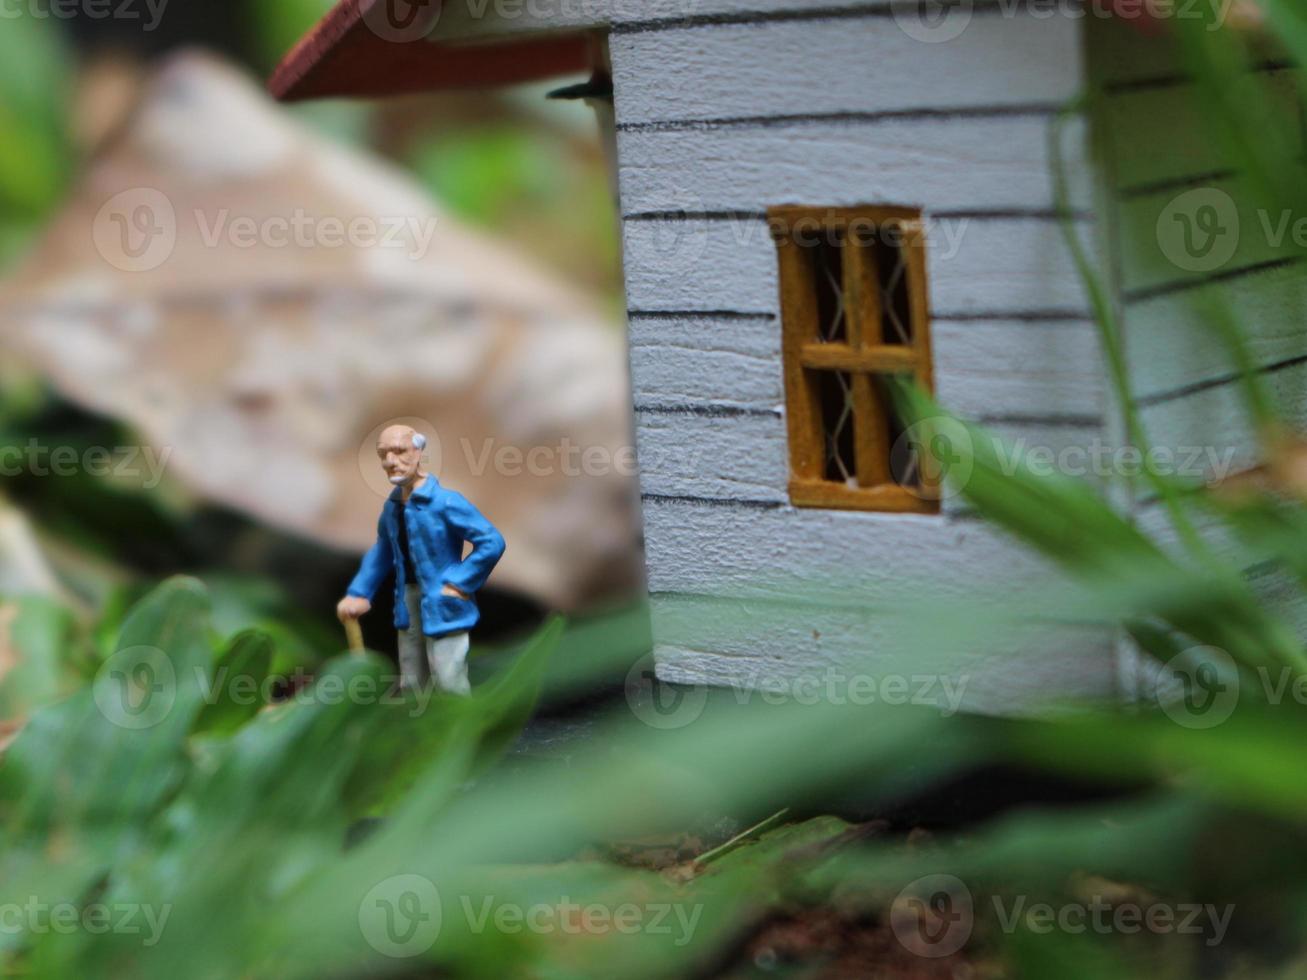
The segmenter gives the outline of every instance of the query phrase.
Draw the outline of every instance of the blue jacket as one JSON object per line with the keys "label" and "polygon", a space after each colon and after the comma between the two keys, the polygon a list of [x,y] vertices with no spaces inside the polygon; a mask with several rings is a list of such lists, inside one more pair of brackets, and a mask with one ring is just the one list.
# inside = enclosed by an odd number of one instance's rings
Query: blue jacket
{"label": "blue jacket", "polygon": [[[411,492],[407,507],[402,503],[400,490],[396,487],[385,504],[379,520],[377,540],[367,553],[346,594],[371,600],[382,583],[393,573],[395,580],[395,626],[402,631],[410,626],[405,594],[405,570],[398,539],[398,520],[404,515],[411,559],[422,592],[421,613],[423,634],[437,636],[469,630],[480,618],[475,600],[442,595],[442,585],[449,584],[471,596],[481,588],[506,548],[504,538],[464,496],[440,485],[433,475]],[[471,542],[474,550],[463,559],[464,541]]]}

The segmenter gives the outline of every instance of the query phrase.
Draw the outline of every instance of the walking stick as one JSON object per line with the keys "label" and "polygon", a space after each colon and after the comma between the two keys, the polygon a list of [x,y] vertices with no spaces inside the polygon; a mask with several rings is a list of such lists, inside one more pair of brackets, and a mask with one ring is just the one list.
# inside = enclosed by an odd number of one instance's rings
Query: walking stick
{"label": "walking stick", "polygon": [[343,620],[347,641],[348,649],[353,653],[364,653],[364,646],[360,625],[358,618],[350,617]]}

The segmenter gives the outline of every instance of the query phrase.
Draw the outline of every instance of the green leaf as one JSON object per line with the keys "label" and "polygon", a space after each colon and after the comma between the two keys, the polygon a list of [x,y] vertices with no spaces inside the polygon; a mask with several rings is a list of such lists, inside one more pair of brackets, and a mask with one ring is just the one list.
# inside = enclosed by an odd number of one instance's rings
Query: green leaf
{"label": "green leaf", "polygon": [[62,33],[62,25],[52,16],[35,16],[22,5],[9,5],[0,34],[0,227],[14,228],[46,213],[58,201],[71,168],[71,154],[67,134],[70,88],[74,65]]}
{"label": "green leaf", "polygon": [[0,777],[0,890],[23,901],[32,895],[48,901],[72,901],[136,843],[148,820],[185,774],[184,739],[198,713],[212,657],[207,644],[207,603],[202,587],[193,579],[175,578],[154,589],[126,618],[113,655],[102,666],[93,685],[54,705],[38,710],[6,753]]}
{"label": "green leaf", "polygon": [[72,613],[54,601],[36,597],[24,596],[0,601],[0,719],[11,721],[25,718],[30,711],[72,691],[80,674],[80,645],[75,639]]}
{"label": "green leaf", "polygon": [[196,720],[193,732],[221,736],[230,735],[255,716],[263,705],[268,703],[269,675],[273,654],[272,638],[257,631],[245,631],[235,636],[215,667],[213,687],[206,695],[206,704]]}

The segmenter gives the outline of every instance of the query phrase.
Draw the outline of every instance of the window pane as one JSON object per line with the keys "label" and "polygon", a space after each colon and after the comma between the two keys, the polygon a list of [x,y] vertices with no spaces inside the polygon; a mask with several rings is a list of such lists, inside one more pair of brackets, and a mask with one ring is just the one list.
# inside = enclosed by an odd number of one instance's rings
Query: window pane
{"label": "window pane", "polygon": [[890,470],[893,480],[897,485],[914,489],[919,489],[921,485],[920,469],[916,448],[903,435],[905,428],[897,414],[890,409],[889,417],[890,461]]}
{"label": "window pane", "polygon": [[[890,455],[889,465],[891,480],[899,486],[920,492],[922,487],[922,476],[918,452],[919,448],[905,433],[907,428],[894,407],[892,398],[883,385],[877,384],[878,397],[888,429],[888,443]],[[912,436],[922,435],[920,430]]]}
{"label": "window pane", "polygon": [[806,248],[813,265],[813,280],[817,301],[818,341],[830,343],[847,343],[847,331],[843,288],[841,255],[843,244],[842,236],[834,230],[824,230],[819,233],[820,241]]}
{"label": "window pane", "polygon": [[811,381],[817,390],[821,413],[824,447],[824,479],[856,487],[854,447],[854,421],[852,388],[850,376],[847,372],[819,370],[810,372]]}
{"label": "window pane", "polygon": [[886,240],[898,241],[900,236],[889,234],[894,228],[881,228],[873,247],[876,251],[876,265],[879,279],[882,328],[882,342],[888,344],[911,344],[913,339],[905,251]]}

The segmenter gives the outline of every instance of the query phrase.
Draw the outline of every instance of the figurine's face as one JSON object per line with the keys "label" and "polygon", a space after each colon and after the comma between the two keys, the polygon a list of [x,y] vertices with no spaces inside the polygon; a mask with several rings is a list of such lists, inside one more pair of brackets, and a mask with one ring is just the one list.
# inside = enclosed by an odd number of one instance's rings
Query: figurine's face
{"label": "figurine's face", "polygon": [[392,427],[383,431],[378,441],[377,450],[378,457],[390,483],[397,486],[412,484],[419,476],[422,453],[413,443],[413,430],[406,427]]}

